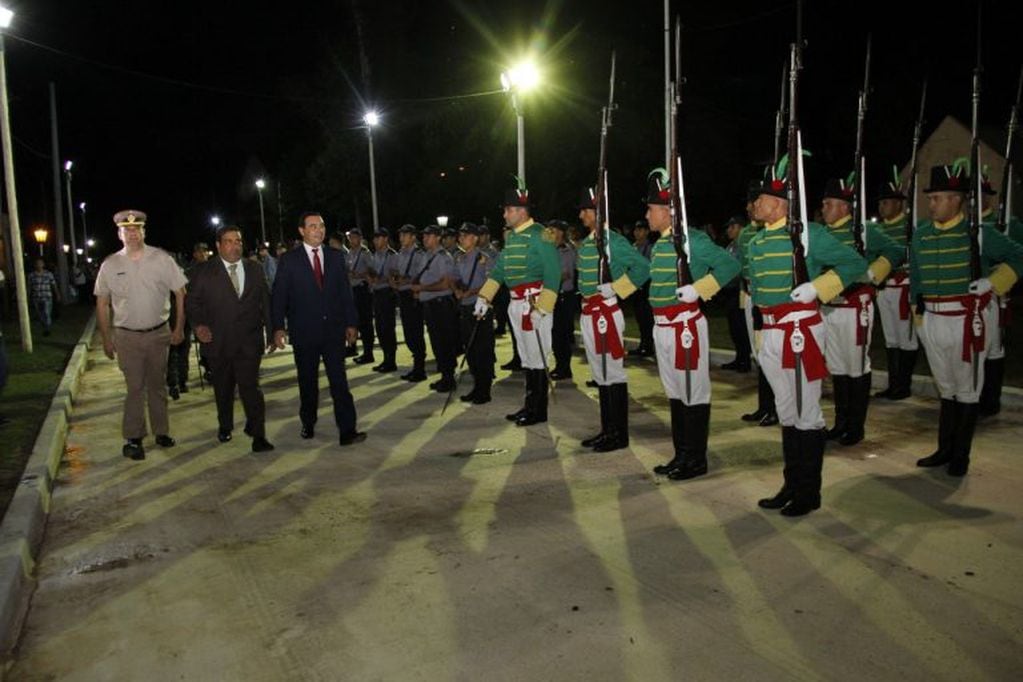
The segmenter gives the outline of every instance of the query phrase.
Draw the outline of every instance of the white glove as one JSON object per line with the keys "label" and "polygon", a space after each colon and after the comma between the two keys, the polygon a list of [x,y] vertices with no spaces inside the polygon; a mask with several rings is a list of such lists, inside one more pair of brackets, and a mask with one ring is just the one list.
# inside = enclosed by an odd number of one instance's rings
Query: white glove
{"label": "white glove", "polygon": [[794,302],[801,303],[811,303],[816,300],[818,293],[812,282],[807,282],[798,286],[790,293],[790,297]]}
{"label": "white glove", "polygon": [[992,290],[992,282],[987,278],[981,278],[972,282],[969,286],[969,293],[979,296],[982,296],[988,293]]}
{"label": "white glove", "polygon": [[874,273],[871,268],[868,267],[867,272],[867,278],[868,282],[876,282],[877,280]]}
{"label": "white glove", "polygon": [[482,318],[486,316],[491,306],[486,300],[481,297],[478,297],[474,307],[474,316],[477,318]]}
{"label": "white glove", "polygon": [[684,303],[691,303],[697,301],[699,298],[699,294],[692,284],[688,284],[676,289],[675,293],[678,300]]}
{"label": "white glove", "polygon": [[605,283],[599,285],[598,288],[599,292],[603,298],[607,299],[616,296],[611,283]]}

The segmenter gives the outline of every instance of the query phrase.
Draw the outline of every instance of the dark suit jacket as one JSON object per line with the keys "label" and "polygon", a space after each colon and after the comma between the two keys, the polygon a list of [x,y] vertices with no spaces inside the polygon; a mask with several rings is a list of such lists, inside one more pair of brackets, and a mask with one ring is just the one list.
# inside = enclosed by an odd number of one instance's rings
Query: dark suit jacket
{"label": "dark suit jacket", "polygon": [[344,344],[346,327],[358,327],[358,318],[343,252],[325,245],[320,249],[324,273],[324,285],[322,290],[316,285],[312,265],[302,244],[280,256],[272,294],[272,326],[275,331],[285,329],[285,319],[292,345]]}
{"label": "dark suit jacket", "polygon": [[237,354],[261,356],[272,337],[270,329],[270,293],[261,265],[244,258],[239,262],[244,269],[244,287],[240,299],[236,294],[226,269],[220,257],[216,257],[194,268],[186,297],[186,309],[187,317],[193,329],[199,325],[206,325],[212,330],[213,342],[203,345],[210,358],[226,357]]}

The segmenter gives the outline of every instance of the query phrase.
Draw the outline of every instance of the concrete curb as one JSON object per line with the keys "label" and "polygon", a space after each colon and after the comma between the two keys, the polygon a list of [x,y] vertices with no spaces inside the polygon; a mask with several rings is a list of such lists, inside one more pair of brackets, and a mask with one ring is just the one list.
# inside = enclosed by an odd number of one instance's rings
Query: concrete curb
{"label": "concrete curb", "polygon": [[35,584],[34,573],[35,561],[43,536],[50,507],[51,493],[58,468],[64,453],[68,425],[74,400],[87,364],[88,353],[96,323],[94,314],[88,322],[72,353],[14,495],[0,526],[0,655],[7,656],[16,644]]}

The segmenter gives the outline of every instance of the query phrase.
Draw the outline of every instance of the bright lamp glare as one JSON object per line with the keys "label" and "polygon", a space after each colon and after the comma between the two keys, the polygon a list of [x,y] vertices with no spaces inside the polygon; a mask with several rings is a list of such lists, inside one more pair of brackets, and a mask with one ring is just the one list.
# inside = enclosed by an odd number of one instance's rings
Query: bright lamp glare
{"label": "bright lamp glare", "polygon": [[65,171],[69,171],[71,170],[73,165],[73,161],[69,160],[65,163],[64,167]]}
{"label": "bright lamp glare", "polygon": [[368,126],[371,127],[378,125],[380,119],[378,113],[374,111],[370,111],[365,114],[363,118],[364,123]]}
{"label": "bright lamp glare", "polygon": [[6,7],[0,6],[0,28],[5,29],[9,27],[13,19],[14,13]]}
{"label": "bright lamp glare", "polygon": [[532,61],[527,60],[517,64],[501,75],[501,83],[505,90],[509,90],[514,89],[523,93],[536,87],[540,80],[540,76],[539,71],[536,66]]}
{"label": "bright lamp glare", "polygon": [[437,225],[442,228],[447,226],[449,221],[449,217],[445,215],[440,215],[436,217]]}
{"label": "bright lamp glare", "polygon": [[84,212],[86,209],[86,202],[81,202],[79,205],[80,210]]}
{"label": "bright lamp glare", "polygon": [[265,183],[264,179],[260,178],[255,181],[255,184],[256,188],[261,190],[265,188]]}
{"label": "bright lamp glare", "polygon": [[221,221],[220,217],[218,216],[212,216],[210,220],[211,224],[215,227],[220,225]]}
{"label": "bright lamp glare", "polygon": [[95,240],[90,238],[86,242],[88,247],[94,247],[95,245]]}

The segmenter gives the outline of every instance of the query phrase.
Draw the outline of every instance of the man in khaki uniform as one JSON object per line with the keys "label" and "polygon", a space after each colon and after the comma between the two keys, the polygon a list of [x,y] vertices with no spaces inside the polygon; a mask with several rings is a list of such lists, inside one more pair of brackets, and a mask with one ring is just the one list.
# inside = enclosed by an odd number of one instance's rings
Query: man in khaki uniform
{"label": "man in khaki uniform", "polygon": [[[124,456],[138,461],[146,458],[141,440],[147,433],[143,405],[148,404],[150,422],[157,446],[170,447],[176,443],[169,435],[166,378],[169,345],[183,342],[185,287],[187,280],[171,256],[163,250],[145,244],[145,214],[134,209],[115,213],[114,220],[124,248],[104,259],[97,277],[94,292],[97,299],[97,322],[103,338],[104,353],[112,360],[116,355],[127,384],[121,432],[126,441],[121,452]],[[169,330],[170,295],[173,291],[176,311],[174,329]]]}

